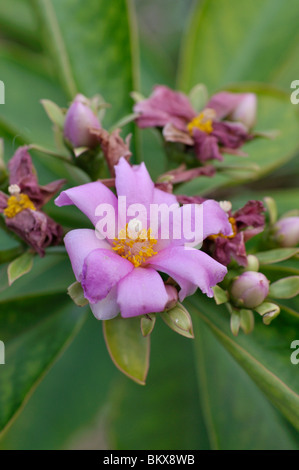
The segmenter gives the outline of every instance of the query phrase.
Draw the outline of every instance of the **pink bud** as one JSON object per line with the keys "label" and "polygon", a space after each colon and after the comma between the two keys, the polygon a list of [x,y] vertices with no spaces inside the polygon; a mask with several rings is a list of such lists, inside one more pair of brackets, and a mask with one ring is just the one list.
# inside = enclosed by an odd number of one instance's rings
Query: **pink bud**
{"label": "pink bud", "polygon": [[174,307],[177,304],[178,300],[178,294],[177,290],[174,286],[170,285],[165,285],[165,288],[168,296],[168,300],[166,305],[166,309],[170,309]]}
{"label": "pink bud", "polygon": [[250,271],[246,271],[234,280],[232,283],[230,291],[230,295],[233,302],[237,307],[254,308],[260,305],[264,301],[268,294],[269,290],[269,281],[262,273]]}
{"label": "pink bud", "polygon": [[275,231],[274,238],[277,243],[282,247],[293,247],[297,245],[299,241],[299,217],[287,217],[279,220],[274,226]]}
{"label": "pink bud", "polygon": [[84,96],[78,93],[68,110],[65,118],[64,129],[64,137],[71,143],[74,148],[83,147],[93,148],[99,145],[98,139],[89,130],[93,128],[100,129],[101,127],[100,123],[97,117],[90,107],[89,104],[89,100]]}
{"label": "pink bud", "polygon": [[243,123],[249,130],[253,127],[256,121],[257,106],[257,102],[256,95],[252,93],[245,93],[240,95],[240,99],[239,103],[236,107],[232,113],[230,117],[233,121],[237,121]]}

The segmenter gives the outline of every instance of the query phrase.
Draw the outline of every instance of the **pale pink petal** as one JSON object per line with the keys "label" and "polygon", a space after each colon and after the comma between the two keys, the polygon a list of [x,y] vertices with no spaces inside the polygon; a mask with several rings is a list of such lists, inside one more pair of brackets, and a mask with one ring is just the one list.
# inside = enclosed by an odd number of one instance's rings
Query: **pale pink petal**
{"label": "pale pink petal", "polygon": [[203,252],[192,248],[177,247],[173,246],[166,249],[151,258],[147,264],[155,269],[166,273],[170,276],[180,285],[181,289],[179,293],[179,297],[181,301],[188,295],[192,295],[198,286],[204,294],[212,298],[213,294],[212,287],[222,281],[227,272],[227,268]]}
{"label": "pale pink petal", "polygon": [[69,256],[75,276],[77,281],[81,281],[82,275],[82,271],[85,258],[93,251],[100,248],[105,249],[112,249],[107,240],[97,239],[95,230],[87,229],[77,229],[71,231],[67,233],[64,239],[65,246]]}
{"label": "pale pink petal", "polygon": [[115,285],[110,291],[108,295],[102,300],[94,304],[90,303],[90,307],[95,317],[99,320],[108,320],[113,318],[117,316],[120,310],[116,300],[117,292],[117,288]]}
{"label": "pale pink petal", "polygon": [[95,303],[105,298],[113,287],[124,277],[132,271],[134,267],[131,262],[123,258],[111,250],[103,249],[98,249],[92,251],[84,260],[82,275],[82,285],[84,292],[85,298],[89,300],[91,303]]}
{"label": "pale pink petal", "polygon": [[120,307],[121,315],[126,318],[145,314],[149,313],[160,312],[164,310],[168,300],[168,296],[163,282],[161,277],[154,269],[137,267],[128,275],[119,282],[117,292],[117,301]]}
{"label": "pale pink petal", "polygon": [[95,215],[96,209],[99,205],[104,204],[109,205],[114,212],[115,215],[113,219],[113,224],[117,215],[117,198],[106,186],[99,182],[92,182],[71,188],[61,192],[59,196],[56,198],[55,203],[59,207],[73,204],[90,219],[94,227],[101,217]]}

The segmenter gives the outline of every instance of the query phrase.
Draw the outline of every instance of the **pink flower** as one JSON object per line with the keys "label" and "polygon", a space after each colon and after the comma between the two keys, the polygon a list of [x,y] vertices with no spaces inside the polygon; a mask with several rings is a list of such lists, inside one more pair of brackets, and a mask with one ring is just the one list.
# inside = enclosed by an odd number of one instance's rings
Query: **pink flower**
{"label": "pink flower", "polygon": [[235,305],[239,307],[250,308],[256,308],[264,301],[267,296],[269,292],[269,282],[263,273],[255,272],[251,271],[247,271],[243,273],[233,281],[230,290],[230,296]]}
{"label": "pink flower", "polygon": [[212,159],[223,160],[222,152],[243,155],[238,149],[246,142],[254,136],[249,132],[254,123],[256,114],[256,96],[251,93],[237,93],[221,92],[213,96],[202,111],[198,115],[192,107],[187,96],[182,93],[173,91],[167,87],[159,85],[155,87],[153,93],[148,99],[138,102],[134,107],[134,112],[141,114],[137,119],[138,126],[142,128],[151,127],[163,127],[163,134],[166,141],[177,142],[193,147],[198,160],[202,162]]}
{"label": "pink flower", "polygon": [[[182,226],[175,226],[175,220],[194,224],[195,209],[199,209],[202,216],[202,224],[193,245],[215,232],[231,233],[231,227],[226,214],[215,201],[209,200],[200,206],[192,205],[179,207],[174,195],[161,191],[155,187],[144,164],[131,167],[125,159],[121,158],[115,169],[116,176],[115,183],[117,196],[100,182],[90,183],[63,191],[55,201],[58,206],[74,204],[89,218],[97,230],[81,229],[70,231],[65,238],[65,244],[77,281],[81,282],[85,295],[95,316],[99,319],[109,319],[114,317],[120,312],[123,317],[131,317],[154,312],[162,312],[169,303],[169,294],[159,272],[167,273],[180,286],[179,297],[181,302],[185,297],[194,293],[198,287],[209,296],[213,296],[212,287],[223,279],[227,271],[225,267],[204,253],[191,246],[185,247],[187,241],[184,230],[179,237],[160,235],[168,222],[171,234]],[[157,227],[151,227],[152,219],[149,214],[153,204],[173,209],[173,217],[171,221],[161,218]],[[115,235],[100,233],[101,227],[100,216],[97,216],[99,208],[104,202],[107,206],[105,218],[108,225],[116,227],[121,218],[120,229],[115,231]],[[139,214],[137,219],[135,214],[123,216],[120,210],[120,203],[125,197],[128,208],[135,207]],[[141,214],[140,207],[146,209]]]}
{"label": "pink flower", "polygon": [[0,211],[5,217],[5,221],[8,228],[13,231],[37,252],[40,256],[44,256],[45,248],[51,245],[56,245],[60,243],[63,234],[62,227],[58,224],[45,213],[40,210],[54,195],[64,184],[66,180],[58,180],[50,183],[44,186],[39,186],[31,158],[28,152],[28,147],[24,146],[19,148],[8,164],[8,168],[10,172],[9,180],[10,184],[9,188],[10,196],[0,191]]}

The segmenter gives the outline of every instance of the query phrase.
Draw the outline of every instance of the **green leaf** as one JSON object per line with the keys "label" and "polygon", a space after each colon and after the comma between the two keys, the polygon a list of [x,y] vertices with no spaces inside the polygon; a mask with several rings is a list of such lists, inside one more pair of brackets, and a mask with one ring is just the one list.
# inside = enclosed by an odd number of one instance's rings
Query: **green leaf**
{"label": "green leaf", "polygon": [[59,128],[63,129],[65,118],[65,116],[61,108],[55,103],[50,100],[44,99],[41,102],[50,120],[55,124],[59,126]]}
{"label": "green leaf", "polygon": [[4,430],[16,416],[24,403],[58,356],[67,345],[81,326],[85,316],[83,311],[70,304],[66,295],[35,297],[26,299],[1,302],[0,322],[1,338],[5,345],[5,366],[1,367],[0,398],[0,431]]}
{"label": "green leaf", "polygon": [[55,254],[50,252],[43,258],[36,257],[33,269],[25,276],[17,279],[9,289],[6,289],[0,292],[0,302],[21,298],[25,298],[30,296],[43,295],[61,293],[66,293],[68,286],[74,281],[74,277],[70,263],[65,253],[59,254]]}
{"label": "green leaf", "polygon": [[183,305],[177,302],[177,305],[171,309],[160,314],[165,323],[174,331],[179,334],[188,338],[192,338],[194,337],[193,333],[192,320],[189,313]]}
{"label": "green leaf", "polygon": [[276,304],[268,302],[264,302],[259,306],[254,309],[259,313],[259,314],[263,316],[263,321],[266,325],[270,324],[273,319],[277,317],[280,312],[280,307]]}
{"label": "green leaf", "polygon": [[[50,370],[35,390],[22,412],[12,424],[0,441],[0,449],[34,449],[38,450],[53,449],[81,449],[85,447],[89,449],[109,446],[109,423],[107,419],[107,411],[111,397],[118,387],[114,387],[118,372],[111,362],[101,331],[101,323],[88,311],[86,321],[68,348]],[[77,308],[69,302],[69,306],[82,315],[82,309]],[[32,428],[39,431],[31,432]],[[89,434],[88,439],[85,433]]]}
{"label": "green leaf", "polygon": [[222,305],[215,309],[213,303],[201,295],[196,300],[188,301],[188,307],[190,311],[199,316],[211,330],[220,342],[249,375],[281,413],[299,430],[299,386],[294,367],[290,361],[290,344],[298,330],[298,320],[290,316],[282,318],[281,315],[268,329],[262,324],[257,324],[251,335],[240,335],[236,338],[232,337],[229,328],[229,320],[227,312]]}
{"label": "green leaf", "polygon": [[34,252],[28,251],[12,261],[9,265],[7,270],[8,274],[8,279],[10,287],[13,283],[15,281],[22,276],[26,274],[32,269],[33,265],[33,261],[35,254]]}
{"label": "green leaf", "polygon": [[242,309],[240,311],[240,326],[246,335],[252,332],[254,327],[254,318],[252,310]]}
{"label": "green leaf", "polygon": [[255,254],[261,264],[270,264],[275,263],[286,260],[294,256],[299,253],[299,248],[281,248],[277,249],[269,250],[268,251],[256,253]]}
{"label": "green leaf", "polygon": [[229,298],[228,292],[224,290],[217,285],[214,287],[213,288],[214,298],[217,305],[219,305],[227,302]]}
{"label": "green leaf", "polygon": [[[299,3],[295,0],[289,0],[287,9],[282,0],[253,0],[249,3],[242,0],[230,0],[229,9],[226,0],[205,0],[195,2],[195,7],[190,17],[190,23],[187,27],[188,32],[182,51],[179,78],[179,87],[187,92],[197,83],[199,79],[213,90],[233,82],[247,81],[274,82],[281,84],[289,90],[291,79],[285,69],[293,68],[292,81],[296,76],[295,69],[297,49],[293,46],[297,31],[297,17],[299,13]],[[265,61],[265,49],[268,53]]]}
{"label": "green leaf", "polygon": [[296,434],[291,432],[290,428],[252,380],[218,340],[204,321],[197,315],[193,315],[193,320],[195,337],[194,344],[194,354],[198,383],[198,399],[203,410],[210,443],[212,449],[231,450],[298,449],[298,438]]}
{"label": "green leaf", "polygon": [[281,299],[288,299],[294,297],[299,294],[299,276],[290,276],[279,280],[275,282],[270,285],[269,294],[270,297]]}
{"label": "green leaf", "polygon": [[231,313],[230,322],[230,329],[234,336],[237,336],[239,332],[241,321],[240,314],[238,310],[232,309]]}
{"label": "green leaf", "polygon": [[147,315],[142,315],[140,325],[142,334],[144,337],[149,336],[152,332],[156,322],[156,318],[155,314],[151,314]]}
{"label": "green leaf", "polygon": [[103,321],[103,327],[104,335],[107,347],[112,360],[116,366],[126,375],[139,384],[144,385],[148,371],[149,365],[150,341],[149,336],[145,337],[142,335],[140,327],[140,318],[137,317],[124,319],[119,316],[113,319]]}
{"label": "green leaf", "polygon": [[113,103],[113,107],[109,113],[108,126],[119,119],[121,112],[126,114],[131,111],[132,105],[129,93],[137,88],[135,67],[136,55],[132,48],[136,43],[133,39],[135,35],[135,28],[131,1],[116,0],[110,3],[103,0],[87,0],[83,3],[79,0],[36,0],[35,5],[41,16],[42,26],[46,32],[44,36],[46,45],[53,54],[53,62],[61,76],[63,85],[71,99],[79,91],[89,97],[99,93],[105,98],[106,102]]}
{"label": "green leaf", "polygon": [[67,292],[73,301],[77,306],[82,307],[88,304],[88,300],[84,297],[84,294],[83,289],[81,283],[76,281],[68,287]]}

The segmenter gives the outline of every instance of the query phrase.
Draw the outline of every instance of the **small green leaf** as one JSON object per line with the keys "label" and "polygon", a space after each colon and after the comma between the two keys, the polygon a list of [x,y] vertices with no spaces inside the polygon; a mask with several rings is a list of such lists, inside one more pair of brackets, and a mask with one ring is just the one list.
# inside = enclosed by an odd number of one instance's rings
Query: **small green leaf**
{"label": "small green leaf", "polygon": [[275,200],[271,197],[265,197],[264,200],[265,203],[269,212],[270,224],[274,224],[276,222],[277,218],[277,208]]}
{"label": "small green leaf", "polygon": [[178,302],[175,307],[167,311],[161,313],[161,316],[165,323],[174,331],[188,338],[194,338],[192,322],[191,317],[189,313],[183,305]]}
{"label": "small green leaf", "polygon": [[208,100],[208,93],[207,89],[205,85],[200,83],[200,84],[195,85],[191,90],[189,94],[189,99],[194,110],[198,112],[203,109],[206,104]]}
{"label": "small green leaf", "polygon": [[42,99],[41,102],[50,120],[55,124],[61,129],[63,129],[65,119],[65,115],[61,108],[55,103],[47,99]]}
{"label": "small green leaf", "polygon": [[277,281],[270,285],[269,294],[270,297],[281,299],[288,299],[294,297],[299,294],[299,276],[290,276],[285,278],[284,278]]}
{"label": "small green leaf", "polygon": [[156,318],[155,314],[142,315],[140,324],[142,335],[145,337],[150,335],[153,330],[154,326],[155,326]]}
{"label": "small green leaf", "polygon": [[130,378],[141,385],[145,385],[145,382],[149,366],[150,340],[149,336],[145,337],[142,335],[140,327],[140,319],[139,317],[125,319],[119,316],[118,317],[108,320],[103,321],[103,330],[107,348],[112,360],[118,369]]}
{"label": "small green leaf", "polygon": [[88,304],[88,300],[84,297],[84,294],[82,286],[80,282],[77,281],[75,282],[69,286],[67,291],[69,295],[73,301],[77,306],[82,307]]}
{"label": "small green leaf", "polygon": [[279,314],[280,310],[279,306],[276,304],[269,302],[265,302],[263,303],[254,309],[262,316],[267,315],[271,315],[276,314],[276,316]]}
{"label": "small green leaf", "polygon": [[252,311],[247,309],[241,309],[240,312],[240,326],[246,335],[252,332],[254,327],[254,316]]}
{"label": "small green leaf", "polygon": [[213,287],[214,297],[214,299],[217,305],[219,305],[227,302],[229,298],[227,291],[224,290],[217,285]]}
{"label": "small green leaf", "polygon": [[261,264],[271,264],[286,260],[294,256],[298,253],[299,253],[299,248],[278,248],[280,249],[275,249],[263,252],[257,253],[255,255],[258,259]]}
{"label": "small green leaf", "polygon": [[236,336],[238,335],[241,322],[240,314],[239,311],[235,310],[232,310],[231,312],[230,325],[231,331],[235,337]]}
{"label": "small green leaf", "polygon": [[26,274],[32,269],[33,263],[34,253],[30,251],[28,251],[10,263],[7,270],[8,274],[8,279],[10,287],[11,286],[13,282],[22,276]]}

